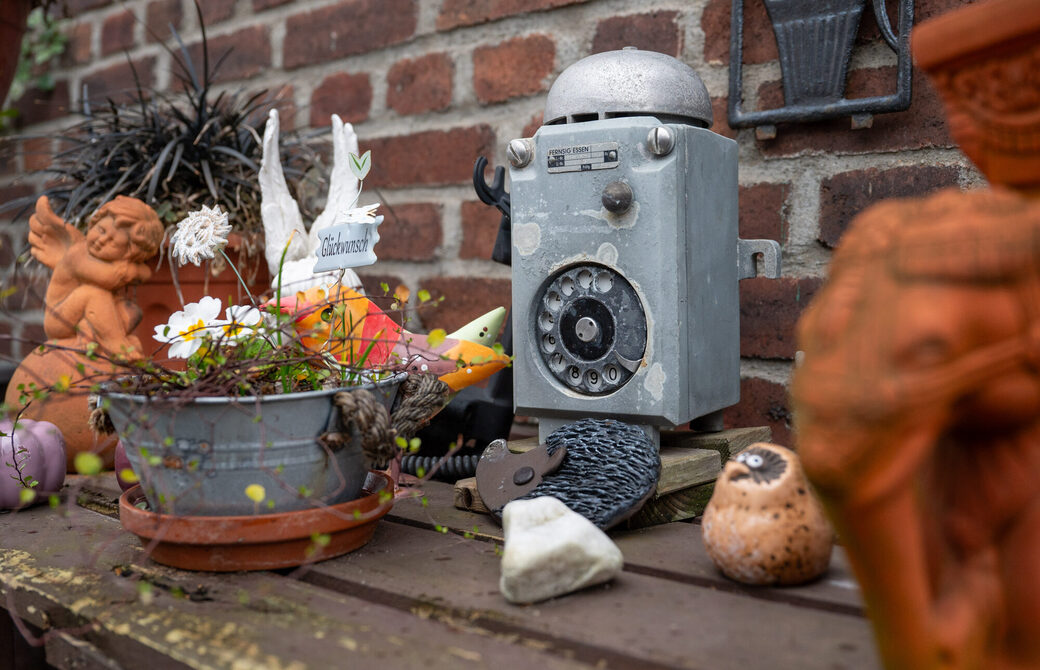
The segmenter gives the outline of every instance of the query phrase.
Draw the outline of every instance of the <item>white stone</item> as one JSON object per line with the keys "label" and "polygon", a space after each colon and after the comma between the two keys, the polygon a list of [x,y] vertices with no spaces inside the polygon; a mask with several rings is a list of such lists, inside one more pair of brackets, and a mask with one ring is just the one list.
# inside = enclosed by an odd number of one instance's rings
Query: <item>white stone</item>
{"label": "white stone", "polygon": [[603,531],[553,497],[545,496],[529,500],[515,500],[506,505],[503,512],[505,546],[501,567],[500,591],[512,603],[533,603],[611,580],[622,570],[623,558],[621,551]]}

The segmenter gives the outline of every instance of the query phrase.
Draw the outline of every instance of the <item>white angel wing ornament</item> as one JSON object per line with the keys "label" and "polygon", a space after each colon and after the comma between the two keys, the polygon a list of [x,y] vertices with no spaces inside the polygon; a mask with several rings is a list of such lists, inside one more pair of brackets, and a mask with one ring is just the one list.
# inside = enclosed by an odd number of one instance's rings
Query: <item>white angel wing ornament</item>
{"label": "white angel wing ornament", "polygon": [[[330,179],[330,187],[325,208],[306,232],[297,202],[292,197],[286,184],[279,156],[279,119],[277,110],[271,110],[263,138],[261,166],[258,177],[261,189],[261,215],[265,233],[265,255],[272,278],[272,289],[281,281],[282,292],[304,290],[313,286],[330,286],[338,281],[358,291],[362,291],[360,279],[351,269],[342,269],[315,273],[316,255],[321,241],[319,233],[336,223],[337,216],[351,208],[358,195],[358,180],[351,169],[351,155],[358,152],[357,136],[351,124],[344,124],[338,115],[332,115],[333,149],[333,167]],[[285,258],[279,274],[279,264],[284,250]]]}

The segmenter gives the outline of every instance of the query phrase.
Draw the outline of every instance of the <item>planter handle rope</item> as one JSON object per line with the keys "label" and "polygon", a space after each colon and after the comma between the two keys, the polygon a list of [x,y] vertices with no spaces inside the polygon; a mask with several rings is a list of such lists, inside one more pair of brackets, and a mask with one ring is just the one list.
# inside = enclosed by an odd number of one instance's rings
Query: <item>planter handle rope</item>
{"label": "planter handle rope", "polygon": [[398,448],[396,442],[397,437],[410,439],[446,404],[450,391],[448,385],[431,375],[410,375],[400,388],[402,400],[393,415],[389,416],[384,406],[373,394],[365,390],[343,391],[333,395],[333,404],[340,409],[341,432],[325,432],[319,439],[333,449],[348,445],[351,438],[351,428],[356,427],[361,439],[361,445],[368,467],[383,466],[397,455]]}

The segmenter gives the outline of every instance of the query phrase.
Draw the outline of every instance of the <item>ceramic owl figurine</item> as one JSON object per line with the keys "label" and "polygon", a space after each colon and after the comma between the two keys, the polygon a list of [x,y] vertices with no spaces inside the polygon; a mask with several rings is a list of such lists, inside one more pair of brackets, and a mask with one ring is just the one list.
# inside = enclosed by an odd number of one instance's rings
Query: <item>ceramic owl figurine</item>
{"label": "ceramic owl figurine", "polygon": [[705,546],[710,557],[726,576],[739,582],[756,585],[789,585],[809,581],[825,572],[829,564],[833,540],[833,531],[808,483],[797,455],[791,450],[774,444],[756,443],[728,462],[716,482],[713,495],[703,515],[702,532]]}

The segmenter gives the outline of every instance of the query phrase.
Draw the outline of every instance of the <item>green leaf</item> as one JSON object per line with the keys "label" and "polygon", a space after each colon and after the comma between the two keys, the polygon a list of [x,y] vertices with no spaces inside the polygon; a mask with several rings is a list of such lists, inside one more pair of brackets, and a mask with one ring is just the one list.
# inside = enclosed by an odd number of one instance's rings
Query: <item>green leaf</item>
{"label": "green leaf", "polygon": [[431,299],[431,295],[428,290],[424,289],[420,289],[417,293],[417,295],[421,303],[427,302]]}
{"label": "green leaf", "polygon": [[446,333],[444,329],[439,328],[433,330],[428,334],[427,341],[430,347],[434,347],[435,348],[441,345],[446,339]]}
{"label": "green leaf", "polygon": [[103,464],[102,459],[96,454],[89,452],[79,452],[74,458],[74,467],[77,473],[84,475],[96,475],[101,472]]}
{"label": "green leaf", "polygon": [[352,153],[350,155],[349,165],[352,172],[358,180],[364,180],[371,168],[371,149],[362,154],[360,157]]}

